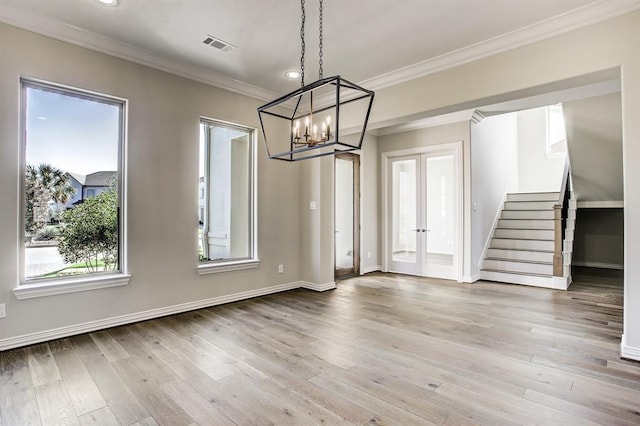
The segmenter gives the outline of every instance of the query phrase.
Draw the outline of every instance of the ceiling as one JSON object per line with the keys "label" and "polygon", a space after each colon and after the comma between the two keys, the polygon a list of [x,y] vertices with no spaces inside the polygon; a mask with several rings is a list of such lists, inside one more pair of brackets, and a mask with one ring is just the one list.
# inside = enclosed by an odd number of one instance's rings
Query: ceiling
{"label": "ceiling", "polygon": [[[295,0],[120,0],[116,7],[101,6],[94,0],[1,0],[0,21],[124,58],[264,99],[296,89],[300,82],[284,78],[285,71],[299,68],[300,48],[300,3]],[[367,84],[374,89],[439,70],[560,33],[640,8],[639,0],[324,0],[324,76],[339,74],[352,81]],[[307,83],[317,78],[318,0],[307,0]],[[238,47],[226,53],[201,43],[209,34]]]}

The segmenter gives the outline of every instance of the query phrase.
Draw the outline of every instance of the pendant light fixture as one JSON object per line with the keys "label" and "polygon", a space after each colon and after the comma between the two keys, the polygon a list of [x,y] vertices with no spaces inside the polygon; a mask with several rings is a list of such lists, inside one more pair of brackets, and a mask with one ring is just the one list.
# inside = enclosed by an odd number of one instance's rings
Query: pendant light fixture
{"label": "pendant light fixture", "polygon": [[[357,150],[361,148],[374,97],[374,92],[363,88],[343,78],[339,75],[325,78],[323,74],[323,0],[319,0],[319,79],[305,86],[305,23],[306,19],[305,0],[301,0],[301,27],[300,31],[301,43],[300,73],[301,87],[294,91],[262,106],[257,109],[268,158],[288,161],[295,161]],[[349,136],[346,140],[340,133],[349,130]],[[348,129],[341,128],[344,122],[350,125]]]}

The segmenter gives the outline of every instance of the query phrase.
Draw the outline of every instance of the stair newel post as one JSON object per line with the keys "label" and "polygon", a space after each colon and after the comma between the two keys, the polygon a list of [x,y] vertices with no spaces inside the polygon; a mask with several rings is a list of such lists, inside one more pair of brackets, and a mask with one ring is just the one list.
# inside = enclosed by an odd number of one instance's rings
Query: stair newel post
{"label": "stair newel post", "polygon": [[559,277],[563,276],[563,259],[562,250],[563,246],[562,223],[562,205],[555,204],[554,207],[554,244],[553,267],[553,275]]}

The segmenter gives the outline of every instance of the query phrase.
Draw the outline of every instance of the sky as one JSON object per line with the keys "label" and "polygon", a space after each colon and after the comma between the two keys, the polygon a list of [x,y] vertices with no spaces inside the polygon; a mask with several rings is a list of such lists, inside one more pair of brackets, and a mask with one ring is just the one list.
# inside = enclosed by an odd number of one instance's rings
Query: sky
{"label": "sky", "polygon": [[26,163],[35,165],[47,163],[64,171],[86,175],[98,171],[118,171],[118,151],[120,106],[42,90],[28,87],[27,94],[26,129],[27,134],[26,147]]}

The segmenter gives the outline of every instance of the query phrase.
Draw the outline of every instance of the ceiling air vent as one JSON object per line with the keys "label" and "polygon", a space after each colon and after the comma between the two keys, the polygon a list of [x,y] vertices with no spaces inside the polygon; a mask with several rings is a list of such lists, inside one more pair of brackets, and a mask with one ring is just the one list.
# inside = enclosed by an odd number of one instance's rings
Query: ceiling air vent
{"label": "ceiling air vent", "polygon": [[203,43],[211,47],[215,48],[224,52],[228,52],[236,48],[236,46],[215,37],[208,35],[203,41]]}

